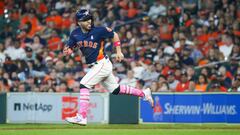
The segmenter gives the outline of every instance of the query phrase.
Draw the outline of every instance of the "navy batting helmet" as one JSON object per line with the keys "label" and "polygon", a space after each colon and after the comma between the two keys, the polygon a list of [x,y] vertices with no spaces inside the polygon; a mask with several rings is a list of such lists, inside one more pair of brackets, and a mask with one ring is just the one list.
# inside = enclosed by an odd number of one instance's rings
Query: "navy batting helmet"
{"label": "navy batting helmet", "polygon": [[90,12],[89,10],[85,9],[80,9],[82,10],[78,10],[76,13],[76,20],[79,21],[85,21],[91,19],[93,22],[93,17]]}

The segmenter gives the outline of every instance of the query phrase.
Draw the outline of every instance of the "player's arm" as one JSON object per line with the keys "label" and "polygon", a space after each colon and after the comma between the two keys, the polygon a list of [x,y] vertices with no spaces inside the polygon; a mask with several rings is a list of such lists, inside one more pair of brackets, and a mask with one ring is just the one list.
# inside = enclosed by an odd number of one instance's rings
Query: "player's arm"
{"label": "player's arm", "polygon": [[121,45],[119,37],[117,33],[115,32],[114,31],[113,43],[116,48],[116,60],[120,62],[123,60],[124,56],[121,50]]}
{"label": "player's arm", "polygon": [[75,41],[72,35],[72,33],[71,33],[69,38],[65,45],[64,46],[63,51],[64,55],[69,55],[73,53],[72,47],[74,46],[76,42]]}

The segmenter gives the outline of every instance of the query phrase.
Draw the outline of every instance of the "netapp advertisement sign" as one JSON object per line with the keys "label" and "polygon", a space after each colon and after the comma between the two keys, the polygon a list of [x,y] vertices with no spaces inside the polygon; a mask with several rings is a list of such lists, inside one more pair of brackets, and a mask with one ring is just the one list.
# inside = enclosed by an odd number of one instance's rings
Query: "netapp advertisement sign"
{"label": "netapp advertisement sign", "polygon": [[50,112],[52,109],[53,105],[49,104],[37,103],[14,103],[14,111],[35,111]]}
{"label": "netapp advertisement sign", "polygon": [[50,121],[55,122],[59,122],[59,118],[61,121],[61,115],[62,114],[58,113],[62,106],[57,103],[61,103],[61,96],[63,95],[57,95],[40,93],[10,93],[8,94],[7,103],[7,122],[19,123],[26,122],[30,123],[34,122],[38,122],[43,123]]}
{"label": "netapp advertisement sign", "polygon": [[[70,117],[75,116],[78,111],[79,106],[78,105],[79,97],[79,93],[44,93],[7,93],[7,123],[64,123],[66,117]],[[88,122],[97,123],[108,123],[108,95],[106,94],[92,93],[90,97],[90,101],[88,113]]]}

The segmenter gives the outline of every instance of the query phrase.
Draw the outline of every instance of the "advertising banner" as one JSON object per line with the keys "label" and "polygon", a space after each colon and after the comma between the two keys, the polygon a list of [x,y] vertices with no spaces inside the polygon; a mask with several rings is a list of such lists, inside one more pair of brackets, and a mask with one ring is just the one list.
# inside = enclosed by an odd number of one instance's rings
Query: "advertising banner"
{"label": "advertising banner", "polygon": [[164,94],[158,93],[160,94],[154,94],[153,96],[155,103],[155,107],[152,109],[148,103],[144,101],[140,100],[140,119],[144,122],[148,122],[183,123],[240,123],[240,104],[239,100],[240,98],[240,94],[218,94],[214,93],[210,94],[199,94],[201,93],[193,94],[188,93],[184,94],[173,94],[175,93]]}
{"label": "advertising banner", "polygon": [[[75,116],[78,111],[79,105],[78,107],[79,98],[77,93],[72,94],[70,93],[8,93],[7,98],[7,123],[63,123],[65,118],[68,117]],[[88,122],[101,123],[108,123],[108,94],[103,94],[91,93],[90,100],[90,108],[88,111]]]}

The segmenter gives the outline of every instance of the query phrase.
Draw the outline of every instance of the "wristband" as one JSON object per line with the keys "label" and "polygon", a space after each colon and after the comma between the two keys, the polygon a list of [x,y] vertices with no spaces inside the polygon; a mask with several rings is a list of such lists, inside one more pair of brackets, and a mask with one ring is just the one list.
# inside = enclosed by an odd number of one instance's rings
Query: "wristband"
{"label": "wristband", "polygon": [[115,48],[116,46],[120,46],[121,45],[120,41],[117,41],[115,42],[114,43]]}

